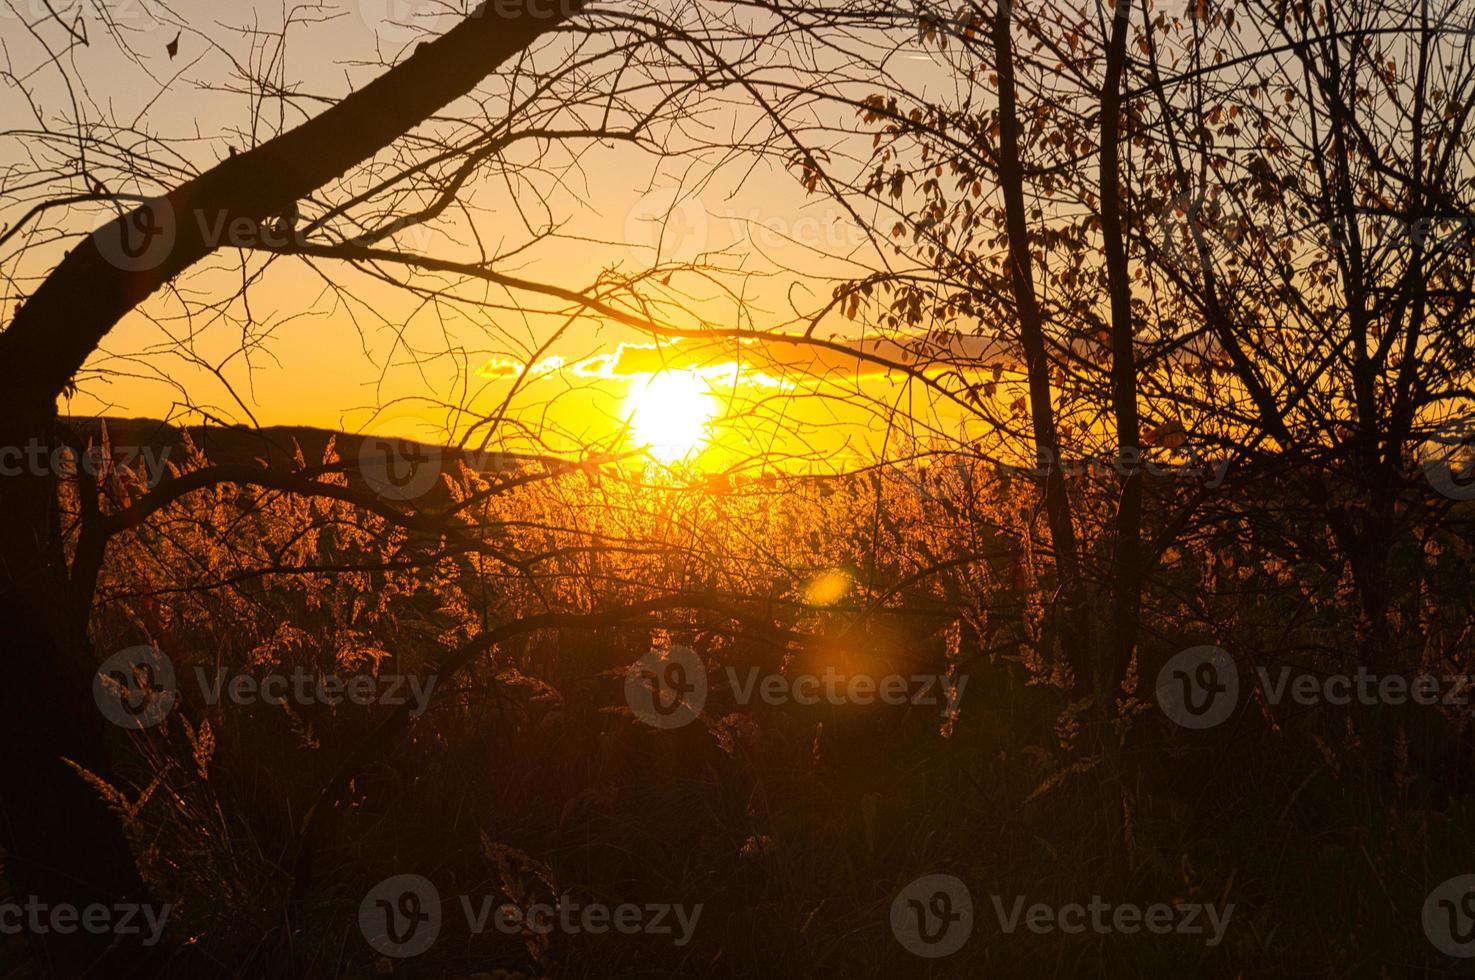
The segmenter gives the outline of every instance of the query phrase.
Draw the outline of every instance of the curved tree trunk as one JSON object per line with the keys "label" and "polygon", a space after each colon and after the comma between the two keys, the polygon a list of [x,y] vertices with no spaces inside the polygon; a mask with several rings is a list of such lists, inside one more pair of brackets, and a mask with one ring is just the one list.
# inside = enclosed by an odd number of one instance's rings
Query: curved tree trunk
{"label": "curved tree trunk", "polygon": [[[220,246],[211,231],[243,221],[257,229],[424,121],[581,7],[580,0],[557,4],[501,0],[478,8],[466,20],[375,80],[299,127],[223,162],[167,194],[104,226],[79,243],[28,298],[0,339],[0,358],[14,384],[0,396],[0,446],[55,445],[56,400],[111,328],[157,289]],[[10,626],[6,653],[11,669],[0,699],[0,735],[11,758],[0,771],[0,829],[7,855],[5,865],[16,897],[56,906],[143,900],[143,885],[118,820],[64,759],[108,779],[106,722],[92,699],[92,678],[98,663],[87,634],[91,576],[82,573],[73,587],[61,536],[55,475],[42,466],[0,482],[0,614]],[[113,938],[78,932],[33,936],[49,974],[79,977],[106,954]],[[97,975],[122,976],[134,971],[133,955],[112,953]]]}

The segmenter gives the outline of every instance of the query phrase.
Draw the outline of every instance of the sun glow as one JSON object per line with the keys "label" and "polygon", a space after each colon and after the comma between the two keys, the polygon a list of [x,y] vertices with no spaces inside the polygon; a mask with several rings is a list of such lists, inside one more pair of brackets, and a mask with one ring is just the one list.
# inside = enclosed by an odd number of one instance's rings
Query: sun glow
{"label": "sun glow", "polygon": [[719,412],[719,404],[706,381],[695,372],[678,370],[656,373],[642,385],[636,385],[627,396],[625,411],[634,438],[639,445],[647,446],[652,456],[666,464],[686,460],[708,442],[710,424]]}

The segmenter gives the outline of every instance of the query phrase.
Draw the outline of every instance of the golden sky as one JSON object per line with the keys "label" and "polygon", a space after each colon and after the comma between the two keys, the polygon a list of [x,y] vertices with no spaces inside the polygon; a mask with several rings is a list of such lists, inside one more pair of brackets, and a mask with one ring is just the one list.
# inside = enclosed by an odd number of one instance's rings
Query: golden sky
{"label": "golden sky", "polygon": [[[832,463],[884,438],[872,409],[914,396],[900,382],[846,356],[786,345],[660,340],[586,312],[570,322],[565,302],[476,286],[459,291],[469,302],[449,302],[406,291],[335,260],[276,259],[225,248],[114,329],[63,412],[199,420],[204,416],[245,424],[295,424],[453,439],[491,416],[508,448],[568,452],[617,440],[689,442],[659,451],[670,459],[765,453]],[[622,144],[586,142],[550,152],[538,171],[472,181],[461,193],[467,210],[429,230],[413,227],[394,241],[402,249],[465,261],[485,251],[510,255],[497,271],[569,289],[584,290],[611,270],[631,276],[653,266],[700,262],[722,268],[720,275],[683,273],[647,284],[663,321],[687,327],[793,330],[802,313],[823,304],[836,279],[863,273],[874,258],[851,216],[822,195],[811,195],[773,158],[723,166],[699,156],[664,158]],[[365,62],[394,55],[420,35],[404,25],[440,8],[411,0],[349,0],[332,19],[294,24],[283,52],[227,29],[252,22],[279,26],[283,8],[257,3],[230,7],[190,0],[172,5],[177,22],[142,0],[109,5],[132,59],[115,44],[93,43],[70,54],[92,100],[83,115],[115,121],[138,150],[170,157],[165,172],[205,169],[226,153],[301,117],[255,98],[235,74],[246,63],[303,92],[338,94],[382,70]],[[15,17],[45,18],[42,0],[0,1],[0,24],[10,57],[42,114],[64,114],[66,91],[46,70],[44,53]],[[158,193],[99,160],[88,175],[123,193]],[[39,275],[65,243],[40,243],[6,272]],[[37,128],[28,103],[0,103],[0,124],[17,131]],[[70,209],[63,224],[81,230],[106,221],[109,211],[95,202]],[[835,315],[818,334],[858,342],[855,326]],[[53,195],[77,190],[59,147]],[[723,105],[712,116],[736,128],[742,112]],[[424,24],[441,30],[452,22],[443,17]],[[164,49],[179,34],[177,58]],[[920,54],[909,71],[930,68]]]}

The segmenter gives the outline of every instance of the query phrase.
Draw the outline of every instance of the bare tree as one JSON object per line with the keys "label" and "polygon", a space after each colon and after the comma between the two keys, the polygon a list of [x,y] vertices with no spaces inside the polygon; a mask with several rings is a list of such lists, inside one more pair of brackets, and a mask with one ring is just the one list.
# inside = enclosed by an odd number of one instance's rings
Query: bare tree
{"label": "bare tree", "polygon": [[[165,192],[150,195],[75,244],[35,287],[26,291],[0,341],[15,383],[5,389],[1,442],[13,446],[55,446],[58,436],[57,405],[97,346],[120,319],[159,289],[223,245],[294,247],[304,232],[366,201],[393,200],[395,186],[437,169],[444,175],[425,209],[396,225],[368,227],[370,243],[446,208],[460,184],[490,157],[520,139],[556,140],[568,134],[558,130],[519,132],[494,117],[489,129],[435,149],[403,167],[399,176],[336,204],[318,204],[315,196],[387,147],[416,145],[411,132],[519,56],[580,8],[576,2],[559,9],[521,3],[483,4],[440,37],[429,40],[377,78],[305,119],[175,183],[176,165],[136,175],[138,184],[165,178]],[[0,538],[5,614],[14,624],[12,663],[27,684],[9,687],[3,708],[6,741],[32,762],[5,770],[8,869],[19,891],[53,901],[89,902],[139,896],[144,890],[118,824],[72,766],[103,776],[110,774],[102,721],[88,702],[95,662],[86,631],[92,584],[107,538],[129,522],[109,522],[85,501],[75,560],[67,553],[56,475],[43,467],[3,481],[0,498],[10,517]],[[77,973],[98,957],[97,938],[80,935],[69,942],[48,944],[46,955],[56,970]],[[37,203],[5,233],[6,241],[33,233],[30,224],[76,196]],[[92,164],[85,155],[93,136],[78,132],[80,174],[95,181],[95,162],[112,143],[105,137],[93,145]],[[233,242],[212,239],[210,231],[232,228]],[[245,475],[220,471],[205,481],[244,479]],[[327,492],[304,478],[297,488],[310,494]],[[574,54],[565,69],[576,73],[580,62]],[[303,201],[317,207],[298,217]]]}

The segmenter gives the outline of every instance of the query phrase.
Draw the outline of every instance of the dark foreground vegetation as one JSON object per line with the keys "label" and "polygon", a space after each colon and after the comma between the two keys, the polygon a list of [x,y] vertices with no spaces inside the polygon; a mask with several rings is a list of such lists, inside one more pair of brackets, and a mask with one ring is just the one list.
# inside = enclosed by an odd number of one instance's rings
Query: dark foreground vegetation
{"label": "dark foreground vegetation", "polygon": [[[1031,479],[952,459],[925,470],[888,469],[835,480],[756,479],[722,490],[613,469],[518,483],[534,466],[484,478],[456,465],[440,484],[446,502],[480,498],[466,525],[488,549],[450,548],[349,505],[261,489],[215,488],[154,513],[101,570],[94,636],[104,654],[146,643],[168,654],[179,698],[162,723],[123,737],[114,782],[92,781],[125,829],[151,893],[171,903],[167,952],[177,976],[425,976],[1457,976],[1455,963],[1430,944],[1420,919],[1426,895],[1455,869],[1472,867],[1470,705],[1269,704],[1256,668],[1324,677],[1356,669],[1345,639],[1362,633],[1344,573],[1305,544],[1309,525],[1276,476],[1230,475],[1210,521],[1180,531],[1145,602],[1143,664],[1207,642],[1233,652],[1243,685],[1233,714],[1205,731],[1178,726],[1153,702],[1152,671],[1137,671],[1108,711],[1086,709],[1070,696],[1066,652],[1042,625],[1053,595],[1023,545],[1040,504]],[[1399,545],[1380,672],[1402,676],[1470,674],[1469,517],[1443,508]],[[459,897],[471,902],[674,903],[701,910],[689,937],[471,929]],[[390,705],[209,702],[198,674],[435,677],[427,710],[404,727]],[[935,705],[737,703],[752,666],[766,673],[966,676],[955,714]],[[948,960],[922,961],[898,944],[889,923],[893,896],[912,879],[942,870],[964,879],[976,902],[973,938]],[[1213,904],[1229,916],[1222,935],[1085,930],[1000,926],[1021,895],[1026,903]],[[445,903],[440,939],[411,960],[376,956],[360,933],[360,900],[383,879],[408,872],[431,880]],[[687,645],[708,665],[712,685],[699,719],[667,731],[642,723],[622,692],[626,668],[650,649]],[[141,473],[106,470],[119,504],[142,489]],[[205,465],[188,441],[170,453],[176,480]],[[1085,475],[1071,482],[1084,507],[1105,485]],[[1437,507],[1432,490],[1411,484],[1407,508]],[[1152,488],[1165,499],[1203,490],[1182,481]],[[344,471],[331,442],[327,458],[297,461]]]}

